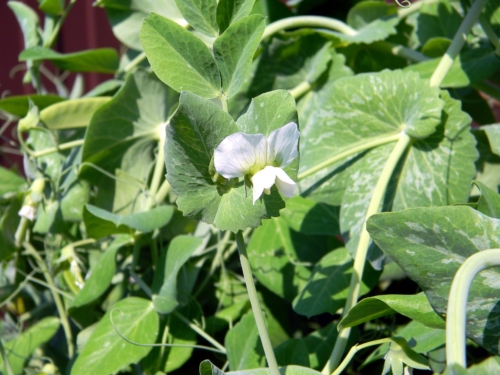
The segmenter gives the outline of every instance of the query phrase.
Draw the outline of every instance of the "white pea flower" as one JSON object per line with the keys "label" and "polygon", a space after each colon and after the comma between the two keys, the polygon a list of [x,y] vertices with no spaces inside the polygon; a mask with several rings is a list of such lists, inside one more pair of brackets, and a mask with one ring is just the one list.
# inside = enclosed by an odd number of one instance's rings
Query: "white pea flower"
{"label": "white pea flower", "polygon": [[214,163],[216,171],[225,178],[236,178],[250,176],[253,186],[253,204],[260,198],[263,192],[269,195],[271,187],[275,183],[279,192],[286,197],[293,198],[296,183],[281,169],[287,166],[298,156],[298,142],[300,134],[296,123],[291,122],[273,131],[267,138],[262,134],[247,134],[239,132],[226,137],[215,150]]}

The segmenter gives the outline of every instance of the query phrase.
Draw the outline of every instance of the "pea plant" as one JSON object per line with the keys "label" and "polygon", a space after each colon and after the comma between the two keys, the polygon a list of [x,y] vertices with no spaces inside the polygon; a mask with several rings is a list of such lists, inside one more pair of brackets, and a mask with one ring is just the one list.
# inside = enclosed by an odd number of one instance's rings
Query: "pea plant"
{"label": "pea plant", "polygon": [[[491,106],[500,96],[500,2],[496,0],[429,0],[391,4],[382,1],[174,0],[97,0],[94,5],[104,8],[114,34],[126,48],[121,56],[109,47],[64,54],[54,50],[63,23],[77,0],[38,0],[40,13],[19,1],[8,2],[24,35],[25,49],[18,54],[25,67],[24,82],[37,92],[30,95],[1,97],[1,133],[15,123],[16,137],[1,152],[21,152],[24,168],[0,167],[0,312],[0,372],[7,375],[28,374],[106,375],[111,374],[290,375],[389,374],[500,374],[500,308],[500,129]],[[112,73],[115,77],[88,91],[80,72]],[[71,88],[65,81],[69,73],[77,73]]]}

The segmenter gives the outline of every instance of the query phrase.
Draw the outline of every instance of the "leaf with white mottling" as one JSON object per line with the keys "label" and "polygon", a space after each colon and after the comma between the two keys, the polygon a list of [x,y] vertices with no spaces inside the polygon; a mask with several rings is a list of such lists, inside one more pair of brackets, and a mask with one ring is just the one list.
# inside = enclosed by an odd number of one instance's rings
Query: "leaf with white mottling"
{"label": "leaf with white mottling", "polygon": [[[395,213],[385,213],[372,216],[367,223],[367,229],[379,247],[399,265],[411,279],[418,283],[423,290],[434,309],[440,314],[446,314],[447,303],[452,280],[457,270],[467,258],[480,251],[500,247],[500,238],[496,235],[500,228],[500,221],[482,214],[467,206],[457,206],[453,207],[427,208],[410,209]],[[477,275],[472,283],[469,294],[467,309],[467,336],[475,342],[496,354],[499,353],[498,342],[500,335],[500,270],[496,268],[488,268]]]}

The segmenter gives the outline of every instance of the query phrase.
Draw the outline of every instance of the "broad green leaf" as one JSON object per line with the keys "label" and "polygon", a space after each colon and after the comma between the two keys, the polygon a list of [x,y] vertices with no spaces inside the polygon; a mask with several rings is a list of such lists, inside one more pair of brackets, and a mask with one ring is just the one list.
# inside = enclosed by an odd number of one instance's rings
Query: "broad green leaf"
{"label": "broad green leaf", "polygon": [[31,100],[36,107],[41,111],[45,108],[57,103],[64,101],[65,99],[55,95],[50,94],[42,95],[34,94],[32,95],[26,95],[6,97],[0,100],[0,110],[22,118],[28,113],[29,109],[29,101]]}
{"label": "broad green leaf", "polygon": [[332,35],[340,41],[338,42],[334,42],[334,45],[345,43],[345,42],[355,44],[370,44],[374,42],[384,40],[391,35],[396,34],[395,26],[399,23],[399,18],[395,17],[385,20],[377,19],[365,25],[358,30],[357,30],[352,34],[346,34],[335,31],[322,31],[323,34],[328,35]]}
{"label": "broad green leaf", "polygon": [[109,97],[97,97],[95,98],[86,98],[70,100],[54,104],[40,111],[40,119],[50,130],[57,130],[70,128],[85,127],[89,124],[92,117],[96,110],[112,99]]}
{"label": "broad green leaf", "polygon": [[414,321],[417,321],[429,327],[443,329],[445,328],[445,321],[435,313],[423,292],[415,295],[383,295],[367,298],[362,300],[355,305],[339,323],[339,329],[355,326],[374,319],[391,314],[398,313],[408,317]]}
{"label": "broad green leaf", "polygon": [[264,354],[257,327],[255,321],[253,313],[249,312],[226,334],[224,345],[227,351],[227,357],[231,371],[250,369],[258,368],[264,364]]}
{"label": "broad green leaf", "polygon": [[0,167],[0,197],[2,197],[8,193],[17,193],[20,188],[26,185],[25,179],[21,177],[16,173],[12,171],[2,167]]}
{"label": "broad green leaf", "polygon": [[418,42],[422,45],[426,44],[429,39],[437,37],[444,37],[449,39],[453,39],[463,19],[463,18],[457,11],[449,1],[438,1],[431,3],[423,3],[419,10],[415,32]]}
{"label": "broad green leaf", "polygon": [[280,213],[281,218],[285,220],[288,225],[295,231],[311,235],[315,234],[324,235],[335,235],[340,234],[339,221],[339,212],[337,208],[323,203],[318,203],[310,199],[298,196],[287,200],[287,205]]}
{"label": "broad green leaf", "polygon": [[478,364],[473,365],[467,369],[467,375],[494,375],[500,373],[500,365],[497,358],[491,357]]}
{"label": "broad green leaf", "polygon": [[83,220],[83,213],[85,204],[88,202],[90,194],[90,186],[86,180],[77,180],[66,189],[62,193],[60,197],[60,210],[62,218],[65,222],[79,222]]}
{"label": "broad green leaf", "polygon": [[[353,260],[345,248],[340,248],[330,252],[321,259],[315,266],[307,283],[294,300],[293,305],[294,310],[298,313],[309,317],[327,312],[333,315],[344,306],[348,294],[352,271]],[[364,294],[370,290],[378,281],[379,274],[369,267],[365,267],[365,271],[363,274],[363,282],[360,290],[360,294]]]}
{"label": "broad green leaf", "polygon": [[305,343],[302,339],[291,339],[284,342],[278,346],[274,349],[277,361],[279,366],[298,365],[306,367],[310,367],[307,347]]}
{"label": "broad green leaf", "polygon": [[[306,367],[291,365],[292,366],[279,367],[280,375],[320,375],[321,373]],[[261,368],[259,369],[246,370],[236,371],[232,371],[225,374],[229,375],[270,375],[270,372],[268,368]]]}
{"label": "broad green leaf", "polygon": [[410,349],[406,340],[400,337],[392,337],[390,347],[388,352],[384,358],[385,362],[382,372],[384,375],[388,373],[389,369],[391,369],[393,375],[403,375],[403,367],[406,365],[412,368],[423,370],[430,370],[427,364],[426,358]]}
{"label": "broad green leaf", "polygon": [[265,26],[265,18],[259,15],[251,15],[243,18],[229,26],[215,41],[213,47],[215,60],[221,75],[222,85],[223,91],[227,98],[230,98],[236,94],[241,87],[248,75],[253,58],[261,39]]}
{"label": "broad green leaf", "polygon": [[153,308],[153,302],[137,297],[128,297],[117,302],[101,319],[74,363],[71,371],[71,375],[89,374],[106,375],[117,372],[125,366],[138,362],[150,352],[152,348],[139,346],[128,343],[117,334],[116,330],[127,339],[140,344],[154,344],[158,334],[159,318]]}
{"label": "broad green leaf", "polygon": [[18,213],[22,206],[23,200],[22,194],[15,197],[3,211],[0,220],[0,261],[8,260],[17,250],[15,238],[16,231],[20,222],[20,217]]}
{"label": "broad green leaf", "polygon": [[482,183],[478,181],[472,182],[478,187],[481,193],[477,206],[477,210],[484,214],[494,218],[500,219],[500,195],[494,191],[490,189]]}
{"label": "broad green leaf", "polygon": [[[25,364],[29,359],[35,350],[41,345],[47,342],[53,337],[60,326],[60,322],[58,318],[54,317],[48,317],[41,320],[31,327],[22,333],[15,339],[7,342],[3,342],[5,352],[14,374],[22,374],[24,373],[23,369]],[[2,357],[0,355],[0,368],[4,374],[9,374],[6,368]]]}
{"label": "broad green leaf", "polygon": [[[189,92],[182,92],[179,107],[168,126],[165,148],[165,156],[168,180],[174,193],[178,195],[177,204],[180,210],[187,216],[200,219],[221,229],[235,232],[246,228],[259,226],[262,218],[277,216],[280,209],[284,207],[283,200],[275,187],[272,188],[271,195],[265,195],[262,201],[252,204],[251,191],[247,192],[242,181],[219,179],[214,183],[215,171],[212,164],[214,150],[226,136],[241,131],[247,133],[260,133],[265,135],[297,118],[292,98],[289,93],[278,91],[269,93],[255,99],[253,104],[244,116],[235,124],[231,117],[216,105]],[[293,179],[297,170],[298,158],[283,170]],[[254,116],[259,116],[258,121]]]}
{"label": "broad green leaf", "polygon": [[170,314],[179,304],[177,293],[177,276],[181,268],[191,256],[203,243],[203,239],[199,237],[187,236],[181,235],[174,238],[170,243],[168,248],[163,253],[159,261],[154,277],[153,286],[152,290],[153,294],[152,300],[156,311],[161,314]]}
{"label": "broad green leaf", "polygon": [[303,339],[308,349],[308,353],[310,365],[311,368],[319,370],[323,368],[331,354],[338,335],[338,332],[334,324],[330,324],[325,327],[311,333]]}
{"label": "broad green leaf", "polygon": [[230,326],[232,322],[236,321],[246,312],[250,309],[250,304],[249,300],[244,300],[232,304],[228,307],[216,312],[213,316],[209,316],[206,320],[205,326],[205,330],[208,334],[213,336],[216,333]]}
{"label": "broad green leaf", "polygon": [[307,284],[313,267],[330,248],[325,237],[319,236],[310,236],[299,233],[289,228],[285,220],[281,218],[275,218],[271,220],[264,221],[261,227],[255,230],[248,245],[248,255],[254,274],[262,285],[277,295],[288,300],[292,301]]}
{"label": "broad green leaf", "polygon": [[[488,47],[481,47],[462,52],[454,61],[450,69],[441,83],[440,87],[445,88],[454,88],[470,86],[471,84],[480,82],[492,76],[500,67],[500,58],[495,54],[494,50]],[[441,59],[436,58],[408,66],[405,71],[417,72],[422,78],[426,79],[430,78],[437,67]]]}
{"label": "broad green leaf", "polygon": [[64,7],[64,1],[62,0],[41,0],[39,7],[39,9],[43,11],[44,13],[56,16],[61,14],[62,11]]}
{"label": "broad green leaf", "polygon": [[110,73],[115,73],[118,68],[118,56],[116,50],[109,48],[103,48],[88,50],[72,53],[63,54],[47,48],[36,46],[25,50],[19,55],[19,60],[24,61],[28,60],[39,61],[47,60],[51,61],[54,65],[63,70],[75,72],[87,72]]}
{"label": "broad green leaf", "polygon": [[442,37],[432,37],[434,38],[429,38],[423,46],[421,52],[425,55],[431,58],[441,58],[446,52],[448,48],[451,43],[451,39],[446,38]]}
{"label": "broad green leaf", "polygon": [[256,0],[219,0],[217,7],[217,12],[216,17],[218,26],[221,34],[232,24],[244,17],[249,15]]}
{"label": "broad green leaf", "polygon": [[[499,221],[484,215],[467,206],[411,209],[396,213],[387,213],[374,215],[367,221],[367,229],[377,245],[399,265],[411,279],[418,283],[425,293],[434,310],[439,314],[446,314],[447,301],[451,283],[456,271],[466,258],[482,250],[500,247],[500,239],[493,234],[498,231]],[[475,278],[470,288],[467,318],[467,336],[480,345],[497,354],[499,336],[498,323],[500,316],[498,308],[498,289],[500,274],[498,268],[489,268],[479,273]]]}
{"label": "broad green leaf", "polygon": [[398,12],[394,4],[388,4],[383,2],[375,1],[365,1],[355,4],[349,11],[347,18],[347,23],[354,28],[359,29],[378,19],[383,19],[394,15]]}
{"label": "broad green leaf", "polygon": [[418,353],[425,354],[440,347],[445,344],[446,338],[445,339],[446,334],[443,329],[430,328],[417,321],[411,321],[410,323],[400,330],[397,331],[397,336],[402,337],[407,341],[411,349]]}
{"label": "broad green leaf", "polygon": [[188,24],[183,18],[176,4],[176,0],[156,0],[152,1],[134,0],[97,0],[96,3],[101,6],[104,6],[114,34],[120,42],[135,50],[142,51],[142,46],[139,37],[139,33],[145,18],[152,12],[156,13],[168,18],[184,27]]}
{"label": "broad green leaf", "polygon": [[132,238],[129,236],[121,236],[116,238],[104,252],[97,263],[92,268],[90,275],[86,280],[84,286],[71,303],[70,307],[75,308],[83,306],[93,301],[98,298],[108,289],[116,270],[116,255],[119,249],[131,242]]}
{"label": "broad green leaf", "polygon": [[25,48],[30,48],[35,46],[39,44],[40,38],[38,33],[39,23],[39,19],[37,14],[32,8],[20,1],[9,1],[7,4],[14,13],[23,33],[24,39],[24,44]]}
{"label": "broad green leaf", "polygon": [[491,149],[491,151],[495,154],[500,156],[500,124],[494,124],[490,125],[482,126],[481,128],[486,134],[488,138]]}
{"label": "broad green leaf", "polygon": [[[152,166],[154,162],[153,151],[159,140],[170,112],[177,102],[177,94],[164,85],[152,75],[139,70],[128,76],[125,83],[112,100],[102,106],[95,112],[87,129],[83,149],[82,162],[93,164],[113,174],[119,169],[139,182],[139,187],[134,188],[133,195],[137,195],[137,191],[148,178]],[[87,179],[96,180],[94,169],[87,165],[82,165],[80,175]],[[105,183],[108,187],[112,182],[106,178]],[[123,176],[129,179],[124,181],[131,183],[129,176]],[[116,191],[123,191],[117,187]],[[116,185],[120,182],[117,178]],[[109,206],[99,205],[104,208]]]}
{"label": "broad green leaf", "polygon": [[483,9],[483,15],[492,27],[497,34],[497,36],[500,31],[500,1],[498,0],[489,0],[485,5]]}
{"label": "broad green leaf", "polygon": [[123,226],[142,232],[151,232],[164,226],[169,222],[172,217],[174,210],[172,206],[161,206],[155,207],[147,211],[124,215],[115,214],[87,203],[86,209],[93,215],[103,220],[111,222],[119,229]]}
{"label": "broad green leaf", "polygon": [[200,375],[226,375],[223,371],[219,369],[208,360],[204,360],[204,361],[200,363],[200,367],[199,372],[200,370]]}
{"label": "broad green leaf", "polygon": [[221,79],[214,58],[206,45],[198,38],[174,22],[155,13],[151,13],[145,20],[140,33],[140,37],[149,62],[159,79],[177,91],[187,90],[206,98],[213,98],[220,95]]}
{"label": "broad green leaf", "polygon": [[217,17],[217,0],[175,0],[176,4],[183,17],[193,28],[210,37],[215,37],[219,35],[216,17]]}

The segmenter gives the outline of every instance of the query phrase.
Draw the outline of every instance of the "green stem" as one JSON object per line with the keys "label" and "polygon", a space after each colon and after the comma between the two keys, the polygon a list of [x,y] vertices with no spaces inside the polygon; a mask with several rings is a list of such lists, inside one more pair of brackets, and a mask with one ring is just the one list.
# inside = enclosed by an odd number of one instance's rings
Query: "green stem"
{"label": "green stem", "polygon": [[131,61],[125,66],[124,70],[127,74],[128,73],[141,63],[143,61],[146,59],[146,54],[147,53],[143,52],[138,55]]}
{"label": "green stem", "polygon": [[[368,249],[371,242],[370,236],[366,229],[366,220],[371,216],[379,211],[386,193],[387,187],[394,171],[402,156],[410,143],[411,139],[404,131],[399,135],[399,139],[391,153],[384,167],[376,185],[365,216],[365,222],[362,229],[357,247],[348,295],[343,312],[344,317],[357,302]],[[332,353],[322,373],[328,375],[337,367],[344,352],[350,332],[350,328],[346,328],[341,330],[337,339]]]}
{"label": "green stem", "polygon": [[290,93],[295,100],[296,100],[302,96],[306,93],[311,90],[312,86],[309,82],[305,81],[290,90]]}
{"label": "green stem", "polygon": [[157,202],[155,199],[162,180],[164,175],[164,154],[165,136],[166,138],[165,129],[165,125],[161,126],[159,133],[160,137],[158,145],[158,151],[157,155],[152,179],[149,191],[149,195],[146,204],[145,210],[151,209]]}
{"label": "green stem", "polygon": [[56,291],[56,287],[51,275],[45,263],[36,250],[31,244],[25,243],[24,245],[26,252],[34,258],[38,266],[41,270],[47,283],[50,286],[50,290],[57,308],[65,334],[68,348],[68,355],[71,360],[74,355],[74,349],[73,338],[70,325],[69,320],[67,315],[62,301],[59,295]]}
{"label": "green stem", "polygon": [[19,293],[23,290],[25,286],[29,283],[31,278],[36,272],[34,269],[28,276],[22,280],[18,286],[4,301],[0,302],[0,309],[1,309],[6,305],[10,303],[17,295]]}
{"label": "green stem", "polygon": [[206,340],[219,350],[220,352],[225,354],[226,352],[226,348],[199,327],[192,323],[187,319],[179,313],[176,311],[174,311],[174,315],[180,320],[187,325],[195,332]]}
{"label": "green stem", "polygon": [[470,287],[475,276],[481,271],[489,267],[500,266],[500,249],[490,249],[481,251],[467,258],[455,274],[450,290],[447,308],[446,327],[446,351],[447,365],[457,364],[465,368],[467,367],[466,360],[466,321],[467,303]]}
{"label": "green stem", "polygon": [[500,47],[500,41],[497,35],[484,15],[481,15],[479,18],[480,25],[487,36],[491,44],[498,50]]}
{"label": "green stem", "polygon": [[270,371],[270,375],[280,375],[279,370],[265,322],[262,310],[259,302],[247,253],[243,237],[241,231],[238,231],[235,235],[240,256],[240,260],[249,298],[259,334]]}
{"label": "green stem", "polygon": [[77,0],[70,0],[69,4],[68,5],[61,15],[54,28],[51,35],[48,39],[44,41],[44,45],[43,46],[48,48],[52,48],[56,41],[63,23],[68,15],[72,7],[73,7]]}
{"label": "green stem", "polygon": [[402,45],[386,42],[378,42],[382,45],[387,45],[390,49],[392,54],[396,56],[404,58],[412,61],[413,62],[420,62],[428,60],[430,58],[417,51],[411,49]]}
{"label": "green stem", "polygon": [[155,197],[155,200],[158,204],[164,201],[164,200],[170,191],[171,187],[168,181],[166,180],[164,180],[157,193]]}
{"label": "green stem", "polygon": [[358,345],[354,345],[350,350],[349,352],[342,362],[331,375],[340,375],[342,372],[347,366],[357,352],[368,347],[387,343],[391,343],[393,341],[389,338],[383,338],[385,339],[380,339],[372,341],[362,344]]}
{"label": "green stem", "polygon": [[44,156],[63,150],[69,149],[83,145],[84,141],[84,139],[79,139],[81,140],[77,140],[61,144],[55,147],[49,148],[39,151],[34,151],[30,150],[29,153],[32,157],[38,158],[39,157]]}
{"label": "green stem", "polygon": [[370,149],[381,145],[389,143],[394,142],[400,139],[400,133],[396,133],[398,134],[385,135],[381,137],[378,137],[368,141],[364,140],[353,145],[349,147],[349,149],[342,152],[326,160],[307,170],[303,172],[298,175],[298,180],[301,180],[329,166],[334,164],[343,159],[356,154]]}
{"label": "green stem", "polygon": [[220,94],[222,95],[218,98],[220,99],[222,108],[224,112],[228,113],[228,104],[227,99],[224,94]]}
{"label": "green stem", "polygon": [[261,39],[263,40],[276,33],[286,29],[303,27],[320,28],[325,28],[335,30],[347,35],[356,35],[358,32],[343,22],[332,18],[317,16],[298,16],[282,19],[270,24],[266,28]]}
{"label": "green stem", "polygon": [[15,374],[8,359],[8,357],[6,353],[1,339],[0,340],[0,353],[6,368],[7,375],[15,375]]}
{"label": "green stem", "polygon": [[470,32],[474,24],[477,22],[483,8],[488,0],[476,0],[470,9],[456,33],[450,45],[433,74],[430,80],[430,85],[433,87],[439,87],[452,65],[454,60],[459,54],[465,42],[467,36]]}

